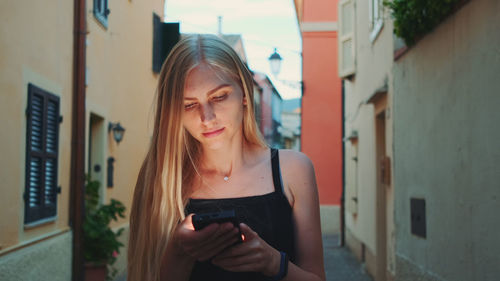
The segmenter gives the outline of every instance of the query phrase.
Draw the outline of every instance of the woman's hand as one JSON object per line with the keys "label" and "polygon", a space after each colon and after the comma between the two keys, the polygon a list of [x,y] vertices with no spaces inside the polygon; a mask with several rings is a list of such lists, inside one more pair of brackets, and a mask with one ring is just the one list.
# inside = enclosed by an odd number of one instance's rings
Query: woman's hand
{"label": "woman's hand", "polygon": [[193,226],[192,219],[193,214],[189,214],[180,224],[175,231],[173,239],[179,250],[196,260],[205,261],[211,258],[239,240],[239,231],[232,223],[216,224],[218,223],[211,224],[201,230],[196,231]]}
{"label": "woman's hand", "polygon": [[259,237],[257,233],[253,231],[250,227],[243,223],[240,224],[240,229],[244,237],[243,242],[229,248],[217,255],[212,259],[212,263],[228,271],[241,272],[260,272],[267,276],[275,276],[279,271],[281,255],[277,250],[272,247]]}

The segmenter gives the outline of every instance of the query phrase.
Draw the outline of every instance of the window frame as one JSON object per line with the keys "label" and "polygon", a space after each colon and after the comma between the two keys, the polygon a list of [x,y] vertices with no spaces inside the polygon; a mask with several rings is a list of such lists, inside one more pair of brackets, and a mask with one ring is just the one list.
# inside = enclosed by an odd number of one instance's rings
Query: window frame
{"label": "window frame", "polygon": [[[368,1],[369,5],[369,18],[370,36],[369,34],[370,42],[373,43],[374,42],[380,33],[383,26],[383,13],[382,0],[370,0]],[[373,7],[376,6],[376,8]]]}
{"label": "window frame", "polygon": [[[26,110],[26,151],[25,174],[25,189],[23,197],[24,201],[24,223],[25,227],[35,226],[50,221],[55,221],[57,218],[57,207],[58,195],[61,189],[58,185],[59,149],[59,135],[61,118],[60,115],[60,98],[30,83],[28,85],[28,102]],[[34,148],[33,141],[34,128],[33,123],[35,113],[33,109],[34,105],[34,99],[41,100],[40,116],[40,149]],[[35,191],[40,198],[38,206],[30,206],[32,184],[32,173],[39,173],[38,186]],[[53,125],[51,134],[55,137],[49,145],[53,147],[53,150],[47,150],[48,145],[49,125]],[[40,158],[40,169],[32,166],[34,157]],[[53,180],[52,185],[52,190],[48,190],[47,185],[47,175],[51,176]],[[53,113],[49,121],[49,103],[54,104]],[[48,174],[47,162],[52,162],[52,173]],[[51,200],[45,197],[51,196]]]}
{"label": "window frame", "polygon": [[106,29],[108,26],[108,16],[110,12],[108,2],[108,0],[94,0],[93,3],[93,12],[94,16],[100,24],[101,23]]}

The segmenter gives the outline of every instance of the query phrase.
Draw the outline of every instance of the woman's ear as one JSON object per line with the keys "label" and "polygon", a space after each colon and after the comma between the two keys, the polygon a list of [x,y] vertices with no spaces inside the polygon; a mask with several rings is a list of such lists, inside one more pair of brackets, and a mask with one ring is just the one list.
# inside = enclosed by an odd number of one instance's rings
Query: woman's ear
{"label": "woman's ear", "polygon": [[243,96],[243,105],[246,106],[247,104],[246,96]]}

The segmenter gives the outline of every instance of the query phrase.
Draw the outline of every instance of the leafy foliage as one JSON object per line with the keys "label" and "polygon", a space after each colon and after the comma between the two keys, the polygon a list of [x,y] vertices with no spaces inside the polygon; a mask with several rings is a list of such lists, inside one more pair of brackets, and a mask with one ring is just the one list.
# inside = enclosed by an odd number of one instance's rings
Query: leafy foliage
{"label": "leafy foliage", "polygon": [[394,33],[398,36],[404,39],[405,43],[409,46],[414,45],[419,38],[431,31],[447,16],[453,11],[457,4],[465,0],[393,0],[391,1],[384,1],[384,5],[388,7],[392,10],[392,15],[394,19]]}
{"label": "leafy foliage", "polygon": [[92,181],[87,175],[85,190],[85,216],[83,226],[84,250],[84,257],[86,261],[98,264],[105,264],[110,266],[111,271],[108,273],[107,280],[111,280],[116,275],[117,271],[112,265],[114,264],[120,247],[125,246],[117,238],[122,234],[123,228],[117,232],[113,232],[109,226],[111,220],[117,221],[119,217],[124,218],[125,207],[120,201],[113,199],[110,200],[110,204],[103,205],[99,205],[99,193],[100,183],[97,181]]}

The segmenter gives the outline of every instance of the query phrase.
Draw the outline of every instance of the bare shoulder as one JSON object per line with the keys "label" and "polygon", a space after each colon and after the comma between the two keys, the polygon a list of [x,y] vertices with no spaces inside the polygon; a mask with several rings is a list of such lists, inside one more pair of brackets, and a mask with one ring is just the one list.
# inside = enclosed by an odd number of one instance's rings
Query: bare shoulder
{"label": "bare shoulder", "polygon": [[297,151],[284,149],[285,150],[280,150],[280,163],[284,185],[286,186],[286,191],[292,205],[293,206],[297,198],[306,195],[315,195],[317,191],[315,175],[313,163],[306,154]]}
{"label": "bare shoulder", "polygon": [[283,172],[286,172],[287,174],[300,176],[307,176],[307,174],[312,172],[314,176],[314,169],[313,164],[309,157],[305,154],[301,152],[287,149],[282,149],[284,150],[280,150],[280,162]]}

